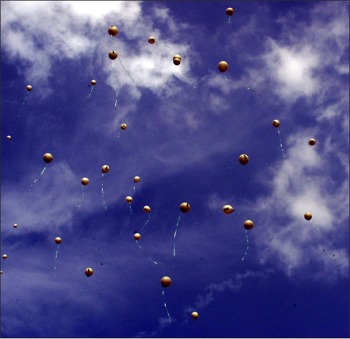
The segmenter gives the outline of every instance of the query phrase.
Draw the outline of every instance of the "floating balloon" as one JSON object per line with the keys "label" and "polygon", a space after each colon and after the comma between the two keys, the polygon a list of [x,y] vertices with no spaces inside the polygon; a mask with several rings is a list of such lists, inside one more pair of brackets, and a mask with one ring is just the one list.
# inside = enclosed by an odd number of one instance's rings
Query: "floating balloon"
{"label": "floating balloon", "polygon": [[127,128],[127,124],[123,123],[120,125],[121,130],[126,130]]}
{"label": "floating balloon", "polygon": [[3,259],[7,259],[8,258],[7,254],[3,254],[2,257]]}
{"label": "floating balloon", "polygon": [[108,173],[110,168],[109,167],[108,165],[103,165],[101,169],[102,171],[102,173]]}
{"label": "floating balloon", "polygon": [[173,56],[173,61],[174,65],[180,65],[181,61],[181,56],[178,54],[177,54]]}
{"label": "floating balloon", "polygon": [[89,277],[93,275],[93,269],[91,268],[86,268],[85,270],[85,274],[88,278]]}
{"label": "floating balloon", "polygon": [[162,286],[165,288],[170,286],[172,282],[169,276],[166,276],[162,277],[160,281]]}
{"label": "floating balloon", "polygon": [[277,128],[281,125],[280,124],[279,120],[273,120],[272,125],[276,128]]}
{"label": "floating balloon", "polygon": [[311,220],[312,219],[312,215],[311,212],[307,212],[304,214],[304,218],[307,220]]}
{"label": "floating balloon", "polygon": [[84,185],[84,186],[89,184],[89,179],[87,177],[83,177],[81,180],[82,185]]}
{"label": "floating balloon", "polygon": [[231,214],[234,210],[234,208],[230,205],[225,205],[223,208],[223,212],[226,214]]}
{"label": "floating balloon", "polygon": [[218,65],[218,67],[219,71],[223,73],[224,72],[228,69],[228,63],[225,61],[220,61]]}
{"label": "floating balloon", "polygon": [[133,200],[131,196],[127,196],[125,199],[127,203],[131,204]]}
{"label": "floating balloon", "polygon": [[101,187],[101,191],[103,199],[103,202],[105,210],[106,210],[106,205],[104,197],[104,187],[103,182],[104,174],[108,173],[110,168],[109,167],[108,165],[103,165],[101,169],[102,171],[102,176]]}
{"label": "floating balloon", "polygon": [[146,205],[146,206],[143,207],[144,212],[146,213],[150,213],[151,209],[150,207]]}
{"label": "floating balloon", "polygon": [[31,85],[27,85],[26,88],[29,93],[32,89],[32,86]]}
{"label": "floating balloon", "polygon": [[95,86],[97,82],[95,81],[97,80],[91,80],[91,82],[90,82],[92,86]]}
{"label": "floating balloon", "polygon": [[226,9],[226,13],[228,16],[232,16],[234,13],[234,9],[229,7],[229,8]]}
{"label": "floating balloon", "polygon": [[239,157],[239,161],[242,165],[246,165],[249,161],[249,159],[248,155],[244,154],[241,154]]}
{"label": "floating balloon", "polygon": [[141,237],[140,233],[136,232],[134,234],[134,239],[136,240],[140,240],[141,238]]}
{"label": "floating balloon", "polygon": [[156,41],[155,37],[152,36],[148,38],[148,43],[150,44],[154,44]]}
{"label": "floating balloon", "polygon": [[308,145],[314,146],[316,144],[316,140],[313,138],[311,138],[308,143],[310,144]]}
{"label": "floating balloon", "polygon": [[197,312],[193,312],[192,311],[191,316],[193,319],[197,319],[199,316]]}
{"label": "floating balloon", "polygon": [[113,60],[117,59],[118,55],[118,53],[114,50],[113,50],[109,52],[109,57],[112,61]]}
{"label": "floating balloon", "polygon": [[6,139],[9,140],[11,140],[12,139],[10,135],[7,135]]}
{"label": "floating balloon", "polygon": [[49,163],[53,160],[53,158],[52,154],[48,153],[45,153],[43,156],[43,158],[44,162],[48,164]]}
{"label": "floating balloon", "polygon": [[112,25],[108,28],[108,34],[111,36],[117,36],[119,32],[118,28],[116,26]]}
{"label": "floating balloon", "polygon": [[60,244],[62,240],[61,239],[60,237],[56,237],[55,239],[55,243],[58,244]]}
{"label": "floating balloon", "polygon": [[4,271],[0,270],[0,274],[3,274],[3,272]]}
{"label": "floating balloon", "polygon": [[13,224],[13,227],[16,228],[18,227],[18,224],[14,223],[16,224]]}
{"label": "floating balloon", "polygon": [[244,223],[244,228],[247,230],[252,229],[254,225],[253,221],[251,220],[245,220]]}
{"label": "floating balloon", "polygon": [[187,213],[190,209],[190,204],[186,203],[188,202],[184,202],[180,204],[180,211],[184,213]]}
{"label": "floating balloon", "polygon": [[139,176],[135,176],[134,179],[134,183],[136,183],[140,181],[140,177]]}

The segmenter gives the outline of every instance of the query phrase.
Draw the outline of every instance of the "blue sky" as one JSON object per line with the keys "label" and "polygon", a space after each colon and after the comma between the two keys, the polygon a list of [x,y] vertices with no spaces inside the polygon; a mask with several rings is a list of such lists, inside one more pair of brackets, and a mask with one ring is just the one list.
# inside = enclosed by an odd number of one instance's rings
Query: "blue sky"
{"label": "blue sky", "polygon": [[[345,1],[281,2],[93,2],[33,2],[1,1],[1,171],[1,252],[9,257],[1,262],[1,329],[3,337],[349,337],[349,3]],[[159,281],[165,275],[172,277],[172,285],[164,290]],[[111,24],[119,27],[118,37],[110,37],[106,31]],[[239,154],[248,154],[250,161],[245,167],[238,162]],[[178,208],[183,201],[192,205],[188,213],[182,214]],[[254,220],[254,228],[246,232],[243,226],[245,219]],[[223,59],[230,67],[221,75],[217,65]],[[46,168],[42,157],[48,151],[54,159]],[[172,60],[174,54],[181,54],[181,65],[175,66]],[[227,203],[236,210],[228,215],[221,210]],[[226,7],[233,7],[235,12],[230,21],[225,13]],[[110,50],[118,51],[118,59],[112,62],[108,56]],[[94,273],[89,279],[83,274],[86,267],[93,267]],[[101,166],[110,165],[110,171],[103,176],[103,195]],[[81,177],[89,177],[90,183],[82,190]],[[303,218],[308,210],[314,215],[310,223]],[[137,245],[133,238],[134,230],[142,235]],[[134,199],[130,207],[124,200],[129,194]],[[53,239],[58,236],[63,239],[58,249]],[[281,122],[278,130],[271,125],[275,118]],[[149,35],[157,39],[153,46],[147,42]],[[198,311],[198,320],[191,319],[191,311]],[[316,138],[316,146],[308,145],[309,138]],[[143,212],[145,204],[151,207],[150,215]],[[120,123],[127,123],[127,130],[120,130]],[[91,79],[98,81],[95,87],[90,86]],[[27,92],[26,85],[32,85],[33,91]],[[134,176],[142,180],[134,185]]]}

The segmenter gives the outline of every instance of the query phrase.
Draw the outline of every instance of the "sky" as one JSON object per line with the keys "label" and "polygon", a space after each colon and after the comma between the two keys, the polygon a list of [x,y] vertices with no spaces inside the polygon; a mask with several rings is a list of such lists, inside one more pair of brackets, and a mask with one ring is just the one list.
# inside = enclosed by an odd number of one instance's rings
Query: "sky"
{"label": "sky", "polygon": [[[349,5],[347,1],[236,2],[220,1],[180,2],[62,1],[1,1],[1,254],[7,254],[7,259],[1,259],[1,337],[108,337],[258,337],[349,337]],[[168,275],[173,283],[164,289],[159,280]],[[119,33],[114,38],[108,35],[110,25],[118,26]],[[191,205],[188,213],[181,213],[179,206],[183,201]],[[227,61],[228,69],[222,74],[218,69],[219,61]],[[248,154],[249,164],[243,165],[238,161],[241,154]],[[254,228],[245,231],[244,220],[253,220]],[[52,153],[53,161],[47,164],[43,160],[44,153]],[[118,58],[113,61],[107,56],[112,49],[118,52]],[[181,54],[181,65],[173,65],[174,54]],[[232,205],[234,213],[223,213],[223,205]],[[229,18],[224,11],[230,6],[235,13]],[[89,185],[81,186],[82,177],[89,177]],[[84,272],[89,266],[94,274],[88,278]],[[310,222],[304,219],[305,212],[313,213]],[[109,173],[102,174],[102,165],[109,165]],[[139,241],[134,241],[134,231],[142,234]],[[278,128],[271,126],[274,119],[281,121]],[[317,145],[309,146],[309,138],[315,138]],[[142,210],[146,204],[152,209],[149,214]],[[130,205],[124,200],[128,195],[134,199]],[[157,38],[154,44],[147,43],[150,36]],[[198,312],[198,319],[191,319],[192,311]],[[55,242],[56,237],[63,239],[59,246]]]}

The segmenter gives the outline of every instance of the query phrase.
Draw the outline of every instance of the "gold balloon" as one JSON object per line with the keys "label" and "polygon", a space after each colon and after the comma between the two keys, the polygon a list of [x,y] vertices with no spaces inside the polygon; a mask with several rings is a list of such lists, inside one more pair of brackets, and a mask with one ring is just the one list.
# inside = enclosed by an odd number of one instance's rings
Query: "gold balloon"
{"label": "gold balloon", "polygon": [[91,85],[94,86],[95,86],[97,82],[95,81],[97,80],[91,80]]}
{"label": "gold balloon", "polygon": [[186,203],[188,202],[184,202],[180,204],[180,211],[184,213],[187,213],[190,209],[190,204]]}
{"label": "gold balloon", "polygon": [[45,163],[50,163],[53,159],[53,158],[52,154],[48,153],[46,153],[43,155],[43,159]]}
{"label": "gold balloon", "polygon": [[13,227],[16,228],[18,227],[18,224],[14,223],[16,224],[13,224]]}
{"label": "gold balloon", "polygon": [[117,36],[119,31],[117,27],[113,25],[109,27],[108,30],[108,34],[111,36]]}
{"label": "gold balloon", "polygon": [[279,120],[273,120],[272,125],[276,128],[277,128],[281,125],[280,124]]}
{"label": "gold balloon", "polygon": [[170,278],[171,277],[165,276],[161,278],[161,282],[160,280],[162,286],[164,287],[168,287],[170,286],[172,282]]}
{"label": "gold balloon", "polygon": [[234,13],[234,9],[232,8],[227,8],[226,11],[226,13],[228,16],[232,16]]}
{"label": "gold balloon", "polygon": [[2,257],[3,259],[7,259],[8,258],[7,254],[3,254]]}
{"label": "gold balloon", "polygon": [[27,85],[26,88],[28,92],[32,90],[32,86],[31,85]]}
{"label": "gold balloon", "polygon": [[181,56],[177,54],[173,56],[173,61],[174,65],[180,65],[181,61]]}
{"label": "gold balloon", "polygon": [[61,239],[60,237],[56,237],[55,239],[55,243],[58,244],[60,244],[62,240]]}
{"label": "gold balloon", "polygon": [[127,196],[125,199],[127,203],[131,204],[133,200],[131,196]]}
{"label": "gold balloon", "polygon": [[193,312],[192,311],[191,316],[193,319],[197,319],[199,316],[197,312]]}
{"label": "gold balloon", "polygon": [[7,140],[11,140],[11,136],[9,134],[6,138]]}
{"label": "gold balloon", "polygon": [[150,44],[154,44],[156,41],[155,37],[152,36],[148,38],[148,43]]}
{"label": "gold balloon", "polygon": [[308,143],[310,144],[308,145],[314,146],[316,144],[316,140],[313,138],[311,138]]}
{"label": "gold balloon", "polygon": [[83,177],[81,180],[82,185],[84,185],[84,186],[89,184],[89,179],[87,177]]}
{"label": "gold balloon", "polygon": [[231,214],[234,210],[234,208],[230,205],[225,205],[223,208],[223,212],[226,214]]}
{"label": "gold balloon", "polygon": [[128,125],[124,123],[120,125],[120,127],[122,130],[126,130],[127,126]]}
{"label": "gold balloon", "polygon": [[115,60],[118,56],[117,52],[113,50],[109,52],[109,57],[111,60]]}
{"label": "gold balloon", "polygon": [[103,173],[108,173],[110,168],[109,167],[108,165],[103,165],[101,169]]}
{"label": "gold balloon", "polygon": [[254,224],[252,220],[245,220],[244,223],[244,228],[248,230],[252,228],[253,228]]}
{"label": "gold balloon", "polygon": [[307,212],[304,214],[304,218],[307,220],[311,220],[312,219],[312,215],[311,212]]}
{"label": "gold balloon", "polygon": [[218,65],[218,67],[219,71],[223,73],[224,72],[228,69],[228,63],[225,61],[220,61]]}
{"label": "gold balloon", "polygon": [[91,268],[86,268],[85,271],[85,275],[88,277],[92,276],[93,272],[93,269]]}
{"label": "gold balloon", "polygon": [[136,232],[135,234],[134,232],[134,239],[136,240],[140,240],[141,238],[141,237],[140,233]]}
{"label": "gold balloon", "polygon": [[136,183],[140,181],[140,177],[139,176],[135,176],[134,179],[134,183]]}
{"label": "gold balloon", "polygon": [[243,165],[246,165],[249,161],[249,157],[245,154],[241,154],[239,158],[239,162]]}
{"label": "gold balloon", "polygon": [[144,212],[149,213],[150,213],[151,209],[150,207],[146,205],[146,206],[143,207]]}

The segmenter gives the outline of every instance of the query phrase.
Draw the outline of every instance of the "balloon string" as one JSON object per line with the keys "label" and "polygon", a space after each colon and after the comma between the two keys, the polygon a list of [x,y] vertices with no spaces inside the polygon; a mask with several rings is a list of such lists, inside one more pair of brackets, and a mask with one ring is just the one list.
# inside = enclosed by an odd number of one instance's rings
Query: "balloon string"
{"label": "balloon string", "polygon": [[132,214],[132,210],[131,203],[129,203],[130,213],[131,216]]}
{"label": "balloon string", "polygon": [[82,184],[82,201],[78,207],[80,208],[84,202],[84,188],[83,190],[84,186]]}
{"label": "balloon string", "polygon": [[36,179],[34,181],[31,185],[30,188],[33,187],[33,186],[41,177],[45,171],[47,166],[46,164],[45,166],[41,173],[40,172],[40,176]]}
{"label": "balloon string", "polygon": [[149,214],[147,219],[144,225],[143,224],[143,228],[147,225],[150,219],[150,216],[152,215]]}
{"label": "balloon string", "polygon": [[130,78],[133,82],[135,82],[133,78],[131,77],[129,72],[127,71],[122,62],[119,56],[118,59],[120,62],[123,68],[126,73]]}
{"label": "balloon string", "polygon": [[171,318],[167,308],[166,301],[165,303],[164,289],[162,292],[164,306],[170,322],[171,322]]}
{"label": "balloon string", "polygon": [[285,155],[283,147],[282,142],[280,131],[278,128],[277,132],[278,131],[280,141],[280,145],[282,152],[284,159],[285,157]]}
{"label": "balloon string", "polygon": [[[114,105],[115,106],[115,110],[117,109],[117,105],[118,101],[119,89],[118,91],[117,87],[116,85],[116,98]],[[114,80],[115,84],[117,85],[117,79],[116,70],[114,62],[114,60],[112,60],[112,68],[115,69],[115,75]]]}
{"label": "balloon string", "polygon": [[18,119],[20,116],[20,114],[23,107],[29,95],[29,93],[27,93],[23,101],[19,111],[18,114]]}
{"label": "balloon string", "polygon": [[58,255],[59,247],[59,243],[57,246],[55,258],[54,271],[54,276],[56,276],[56,264]]}
{"label": "balloon string", "polygon": [[230,22],[231,17],[229,16],[228,20],[228,24],[230,24],[231,20]]}
{"label": "balloon string", "polygon": [[106,205],[104,195],[104,186],[103,181],[104,173],[102,173],[102,182],[101,189],[103,200],[103,202],[105,210],[106,210]]}
{"label": "balloon string", "polygon": [[144,255],[148,257],[147,258],[156,265],[158,264],[157,262],[153,260],[150,256],[147,256],[143,249],[140,244],[139,244],[137,240],[136,241],[136,242],[138,246]]}
{"label": "balloon string", "polygon": [[221,73],[225,80],[228,82],[230,80],[223,74],[225,73]]}
{"label": "balloon string", "polygon": [[246,229],[246,248],[244,256],[241,258],[241,261],[245,261],[244,260],[248,252],[249,248],[248,232]]}
{"label": "balloon string", "polygon": [[87,98],[81,111],[84,112],[84,111],[91,96],[94,88],[94,86],[92,86],[89,94]]}
{"label": "balloon string", "polygon": [[181,217],[181,213],[178,218],[178,219],[175,229],[174,234],[174,238],[173,253],[174,258],[176,254],[175,247],[175,240],[177,233],[178,228],[180,219]]}

